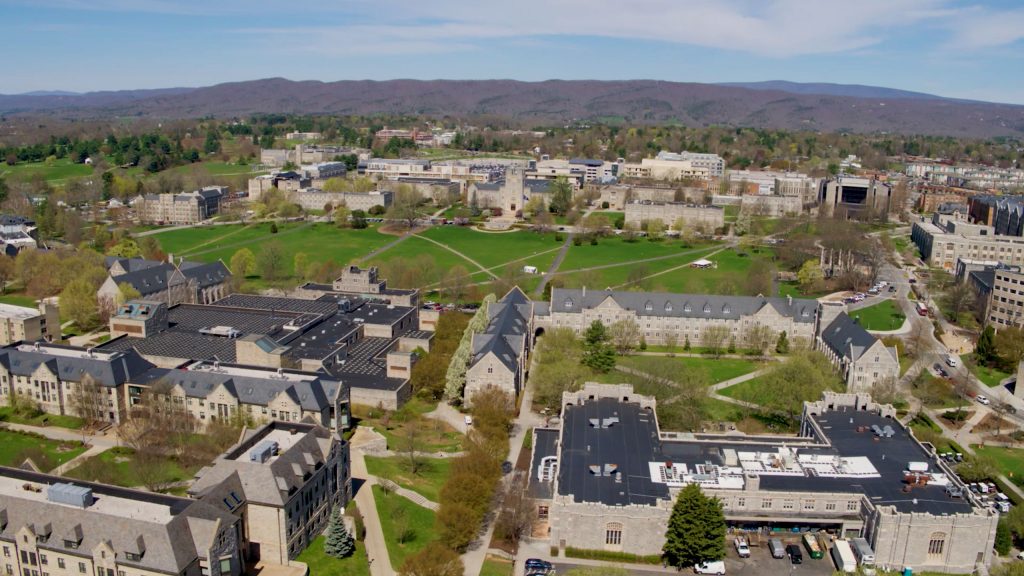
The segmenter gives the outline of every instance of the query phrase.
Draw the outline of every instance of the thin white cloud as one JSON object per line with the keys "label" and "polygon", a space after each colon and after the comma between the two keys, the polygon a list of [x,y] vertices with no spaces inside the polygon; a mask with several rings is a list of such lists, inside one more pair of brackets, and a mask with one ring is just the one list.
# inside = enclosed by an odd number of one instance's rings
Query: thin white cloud
{"label": "thin white cloud", "polygon": [[951,24],[952,38],[952,47],[973,50],[992,48],[1010,45],[1024,39],[1024,9],[996,12],[979,7],[975,7],[961,12]]}

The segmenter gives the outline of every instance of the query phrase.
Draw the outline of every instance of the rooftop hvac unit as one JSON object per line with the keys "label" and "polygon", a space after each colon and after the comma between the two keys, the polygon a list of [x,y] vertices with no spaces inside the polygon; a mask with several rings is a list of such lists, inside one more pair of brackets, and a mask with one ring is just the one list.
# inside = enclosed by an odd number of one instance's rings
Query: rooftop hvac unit
{"label": "rooftop hvac unit", "polygon": [[278,453],[279,446],[276,441],[265,440],[256,445],[253,449],[251,449],[249,454],[251,462],[266,463],[270,458]]}
{"label": "rooftop hvac unit", "polygon": [[93,503],[93,498],[92,489],[67,483],[56,483],[48,487],[47,492],[47,500],[52,502],[59,503],[85,508]]}
{"label": "rooftop hvac unit", "polygon": [[216,326],[212,327],[199,328],[199,333],[209,335],[230,338],[238,338],[242,334],[240,330],[229,326]]}
{"label": "rooftop hvac unit", "polygon": [[338,299],[338,306],[340,311],[346,313],[351,311],[352,305],[350,300],[346,298]]}

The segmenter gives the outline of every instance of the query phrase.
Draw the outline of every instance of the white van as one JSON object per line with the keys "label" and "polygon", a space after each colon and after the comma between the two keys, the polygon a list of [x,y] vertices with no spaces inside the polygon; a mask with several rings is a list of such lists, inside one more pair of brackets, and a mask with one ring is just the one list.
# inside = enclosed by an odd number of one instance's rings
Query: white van
{"label": "white van", "polygon": [[958,359],[954,356],[950,354],[947,354],[945,360],[946,364],[951,367],[957,367],[958,365]]}
{"label": "white van", "polygon": [[695,565],[694,569],[697,574],[714,575],[721,576],[725,574],[725,565],[724,561],[709,561]]}

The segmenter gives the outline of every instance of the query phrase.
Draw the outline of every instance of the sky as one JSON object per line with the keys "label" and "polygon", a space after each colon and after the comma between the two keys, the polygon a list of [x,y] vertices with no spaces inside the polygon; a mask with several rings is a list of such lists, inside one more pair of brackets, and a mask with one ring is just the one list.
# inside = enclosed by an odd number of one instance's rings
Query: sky
{"label": "sky", "polygon": [[199,86],[272,77],[323,81],[408,78],[423,79],[649,79],[689,82],[723,82],[780,80],[875,85],[971,99],[1024,104],[1024,1],[1015,0],[520,0],[511,3],[485,0],[0,0],[0,51],[7,55],[0,81],[0,94],[45,90],[87,91]]}

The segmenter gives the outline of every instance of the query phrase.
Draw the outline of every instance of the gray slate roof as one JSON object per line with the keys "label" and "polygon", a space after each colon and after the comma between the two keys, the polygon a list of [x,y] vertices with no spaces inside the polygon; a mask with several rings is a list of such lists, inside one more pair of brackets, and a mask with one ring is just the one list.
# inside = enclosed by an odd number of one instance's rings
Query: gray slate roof
{"label": "gray slate roof", "polygon": [[[0,475],[21,481],[45,485],[71,481],[77,486],[90,487],[97,501],[106,497],[128,498],[154,504],[166,505],[170,512],[166,523],[118,514],[103,513],[92,507],[82,508],[46,501],[40,501],[5,493],[0,500],[0,507],[6,515],[7,523],[1,535],[6,540],[12,540],[18,530],[27,525],[36,526],[50,525],[53,532],[47,543],[40,544],[40,548],[64,551],[64,534],[82,537],[77,553],[86,555],[101,542],[108,542],[117,554],[119,564],[174,574],[181,573],[200,556],[216,546],[215,536],[223,526],[234,524],[238,520],[229,513],[218,510],[207,503],[181,498],[74,480],[12,468],[0,467]],[[144,547],[142,558],[138,562],[128,561],[122,554],[127,551],[138,551],[140,536]]]}
{"label": "gray slate roof", "polygon": [[833,322],[822,331],[821,338],[825,344],[840,356],[856,360],[878,340],[844,312],[839,314]]}
{"label": "gray slate roof", "polygon": [[[267,405],[283,392],[301,406],[303,410],[319,412],[331,406],[331,401],[339,386],[336,381],[327,386],[319,377],[313,380],[293,381],[275,378],[268,374],[266,378],[244,376],[213,372],[155,368],[132,381],[136,383],[150,385],[160,382],[181,386],[187,397],[205,398],[223,384],[241,403],[257,405]],[[330,389],[334,392],[330,397],[327,393]]]}
{"label": "gray slate roof", "polygon": [[791,318],[796,322],[809,323],[814,321],[818,302],[811,299],[789,299],[781,297],[745,296],[729,296],[698,294],[683,294],[652,292],[636,292],[565,289],[552,289],[550,311],[562,313],[580,313],[584,310],[596,307],[610,297],[622,308],[633,311],[639,316],[647,316],[728,319],[736,319],[755,314],[767,305],[773,307],[780,315]]}
{"label": "gray slate roof", "polygon": [[499,301],[489,305],[487,311],[489,318],[488,326],[482,333],[474,334],[472,340],[472,354],[471,365],[476,363],[488,354],[494,354],[512,373],[518,369],[519,357],[525,350],[525,340],[528,336],[529,320],[531,313],[530,301],[519,288],[515,287],[511,290]]}
{"label": "gray slate roof", "polygon": [[[24,351],[12,346],[0,349],[0,363],[15,376],[31,376],[43,363],[62,380],[79,382],[85,374],[89,374],[98,384],[108,387],[115,387],[141,375],[156,367],[134,350],[128,350],[107,359],[105,354],[89,357],[85,351],[80,355],[65,356],[49,354],[44,351]],[[46,347],[55,347],[52,343]]]}
{"label": "gray slate roof", "polygon": [[230,279],[231,274],[224,262],[218,261],[210,263],[182,262],[180,269],[183,275],[190,280],[195,280],[199,288],[204,288],[222,283]]}

